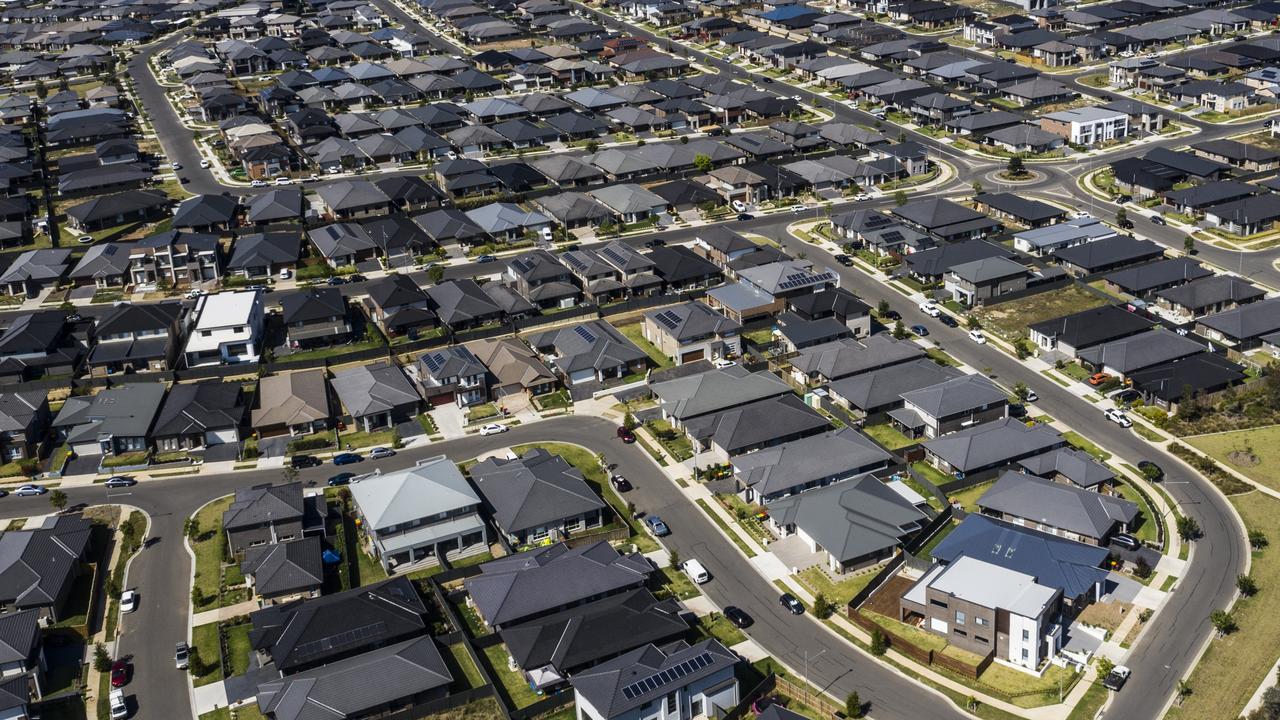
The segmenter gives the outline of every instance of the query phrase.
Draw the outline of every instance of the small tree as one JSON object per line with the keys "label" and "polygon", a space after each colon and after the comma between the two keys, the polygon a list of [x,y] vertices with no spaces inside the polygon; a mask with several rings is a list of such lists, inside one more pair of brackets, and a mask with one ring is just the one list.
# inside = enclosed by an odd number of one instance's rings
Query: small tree
{"label": "small tree", "polygon": [[820,619],[825,619],[831,616],[834,611],[834,607],[831,601],[826,597],[824,593],[819,592],[815,597],[813,605],[814,609],[814,614]]}
{"label": "small tree", "polygon": [[93,665],[95,670],[100,673],[105,673],[110,671],[112,663],[112,659],[102,643],[95,643]]}
{"label": "small tree", "polygon": [[198,518],[194,517],[189,517],[184,523],[184,535],[192,541],[194,542],[200,535],[200,526]]}
{"label": "small tree", "polygon": [[430,267],[427,271],[428,280],[434,285],[438,285],[444,279],[445,269],[443,265],[436,264]]}
{"label": "small tree", "polygon": [[65,492],[58,489],[56,489],[50,492],[49,499],[50,504],[59,512],[65,509],[68,503],[68,497]]}
{"label": "small tree", "polygon": [[892,332],[893,337],[900,340],[907,337],[907,332],[901,319],[896,322]]}
{"label": "small tree", "polygon": [[884,317],[891,311],[890,303],[886,300],[882,298],[877,305],[876,311],[879,316]]}
{"label": "small tree", "polygon": [[1248,533],[1248,540],[1251,548],[1256,551],[1266,548],[1269,542],[1265,534],[1259,530],[1250,530]]}
{"label": "small tree", "polygon": [[1113,661],[1106,657],[1102,656],[1097,656],[1096,659],[1097,672],[1098,676],[1104,678],[1111,673],[1115,665]]}
{"label": "small tree", "polygon": [[708,155],[702,154],[697,154],[694,159],[694,164],[697,169],[702,172],[710,172],[713,168],[713,161]]}
{"label": "small tree", "polygon": [[672,548],[669,552],[669,561],[671,566],[678,568],[680,567],[680,559],[679,550]]}
{"label": "small tree", "polygon": [[1177,520],[1176,527],[1180,538],[1185,541],[1192,541],[1199,538],[1201,534],[1201,529],[1196,520],[1189,516],[1180,516]]}
{"label": "small tree", "polygon": [[624,415],[623,421],[622,423],[624,428],[628,430],[634,430],[638,424],[634,415],[628,410]]}
{"label": "small tree", "polygon": [[1193,255],[1196,254],[1196,242],[1193,236],[1187,235],[1184,239],[1183,244],[1184,252],[1189,255]]}
{"label": "small tree", "polygon": [[1126,209],[1122,207],[1117,210],[1115,215],[1115,219],[1116,223],[1122,227],[1128,223],[1127,213]]}
{"label": "small tree", "polygon": [[193,606],[198,607],[196,608],[203,606],[205,602],[204,594],[201,588],[197,585],[192,587],[191,595],[191,599]]}
{"label": "small tree", "polygon": [[1237,630],[1238,626],[1233,616],[1229,611],[1219,610],[1215,610],[1211,614],[1209,619],[1220,636],[1225,636],[1230,634]]}
{"label": "small tree", "polygon": [[1026,360],[1031,354],[1024,339],[1018,339],[1013,344],[1016,357],[1020,360]]}
{"label": "small tree", "polygon": [[1029,392],[1028,386],[1022,382],[1016,382],[1013,388],[1013,392],[1016,398],[1021,402],[1026,402]]}
{"label": "small tree", "polygon": [[197,646],[190,646],[188,653],[188,670],[190,674],[196,677],[200,677],[208,673],[208,668]]}
{"label": "small tree", "polygon": [[887,652],[888,646],[888,639],[882,630],[878,627],[873,629],[869,648],[871,653],[876,656],[882,656]]}
{"label": "small tree", "polygon": [[971,185],[972,189],[975,194],[981,194],[983,191],[983,186],[981,182],[976,180]]}
{"label": "small tree", "polygon": [[1139,557],[1135,563],[1133,574],[1140,579],[1145,579],[1150,576],[1152,570],[1144,557]]}
{"label": "small tree", "polygon": [[976,329],[980,329],[981,326],[979,321],[976,316],[971,316],[967,317],[966,324],[966,328],[971,330]]}
{"label": "small tree", "polygon": [[403,447],[403,440],[398,429],[393,429],[391,437],[391,447],[395,449],[399,449]]}
{"label": "small tree", "polygon": [[590,140],[585,144],[585,148],[588,153],[595,153],[599,148],[599,143],[594,140]]}
{"label": "small tree", "polygon": [[43,99],[47,96],[47,87],[41,78],[35,81],[35,92],[38,98]]}
{"label": "small tree", "polygon": [[1161,469],[1157,466],[1153,464],[1149,464],[1142,467],[1142,472],[1145,478],[1149,481],[1154,481],[1158,479],[1162,473]]}
{"label": "small tree", "polygon": [[904,205],[908,202],[908,198],[907,193],[903,190],[898,190],[894,195],[894,201],[896,205],[900,207]]}
{"label": "small tree", "polygon": [[1255,580],[1249,574],[1240,574],[1236,580],[1236,586],[1242,596],[1249,597],[1257,593],[1258,587]]}
{"label": "small tree", "polygon": [[865,714],[859,694],[854,690],[847,695],[845,703],[845,718],[862,718]]}
{"label": "small tree", "polygon": [[1020,156],[1014,156],[1009,158],[1006,169],[1008,174],[1011,176],[1021,176],[1025,171],[1023,161]]}
{"label": "small tree", "polygon": [[[1185,679],[1179,679],[1175,691],[1175,702],[1180,705],[1186,698],[1192,694],[1192,689]],[[1271,688],[1268,690],[1275,690],[1275,688]]]}

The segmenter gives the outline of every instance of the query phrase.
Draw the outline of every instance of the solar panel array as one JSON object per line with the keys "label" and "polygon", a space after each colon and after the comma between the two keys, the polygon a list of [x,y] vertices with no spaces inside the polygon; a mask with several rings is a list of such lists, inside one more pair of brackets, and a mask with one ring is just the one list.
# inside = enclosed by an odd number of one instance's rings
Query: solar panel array
{"label": "solar panel array", "polygon": [[613,246],[611,245],[603,248],[599,251],[600,254],[612,260],[619,265],[625,265],[627,261],[627,258]]}
{"label": "solar panel array", "polygon": [[648,677],[624,687],[622,691],[624,697],[629,700],[634,699],[684,677],[697,670],[712,664],[713,658],[710,653],[703,653],[661,672]]}
{"label": "solar panel array", "polygon": [[443,358],[441,353],[427,353],[421,356],[421,360],[433,374],[439,372],[443,364]]}
{"label": "solar panel array", "polygon": [[664,310],[654,316],[654,319],[669,330],[674,330],[681,324],[679,316],[672,311],[668,310]]}
{"label": "solar panel array", "polygon": [[382,634],[386,632],[385,622],[379,621],[374,623],[345,631],[317,640],[299,644],[294,651],[294,655],[301,658],[333,650],[342,647]]}
{"label": "solar panel array", "polygon": [[812,280],[812,276],[807,273],[794,273],[786,276],[786,278],[779,284],[779,288],[785,290],[811,284]]}
{"label": "solar panel array", "polygon": [[575,270],[581,272],[585,270],[587,266],[586,259],[575,252],[569,252],[561,255],[561,261],[565,263]]}
{"label": "solar panel array", "polygon": [[575,333],[585,341],[589,343],[595,343],[598,339],[590,330],[583,326],[579,326],[574,328]]}

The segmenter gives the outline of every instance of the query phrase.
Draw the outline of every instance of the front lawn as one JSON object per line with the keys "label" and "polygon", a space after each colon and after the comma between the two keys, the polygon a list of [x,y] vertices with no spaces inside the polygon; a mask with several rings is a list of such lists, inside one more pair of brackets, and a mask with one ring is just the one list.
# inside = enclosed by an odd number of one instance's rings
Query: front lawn
{"label": "front lawn", "polygon": [[497,406],[493,403],[484,403],[468,407],[466,411],[466,422],[469,424],[478,422],[500,415]]}
{"label": "front lawn", "polygon": [[1159,548],[1158,530],[1155,522],[1153,509],[1136,488],[1126,483],[1120,483],[1116,488],[1116,494],[1135,503],[1139,509],[1139,517],[1135,520],[1137,526],[1133,533],[1139,540],[1151,543]]}
{"label": "front lawn", "polygon": [[882,568],[879,564],[870,568],[836,579],[831,577],[819,566],[811,567],[797,574],[796,578],[815,595],[821,593],[836,606],[838,612],[842,612],[853,597],[870,583]]}
{"label": "front lawn", "polygon": [[746,640],[746,635],[723,615],[719,613],[713,613],[698,618],[698,628],[704,635],[716,638],[728,648]]}
{"label": "front lawn", "polygon": [[1262,485],[1274,489],[1280,489],[1280,425],[1184,438],[1188,444],[1205,453],[1220,463],[1237,471]]}
{"label": "front lawn", "polygon": [[661,589],[669,593],[677,599],[684,600],[696,597],[701,594],[697,587],[682,570],[673,566],[660,569],[650,577],[658,583]]}
{"label": "front lawn", "polygon": [[350,432],[342,432],[339,438],[344,448],[349,445],[353,448],[359,448],[381,446],[390,447],[395,444],[396,430],[380,430],[369,432],[362,431]]}
{"label": "front lawn", "polygon": [[539,410],[544,411],[571,407],[573,403],[570,395],[568,391],[563,388],[554,392],[533,397],[534,404]]}
{"label": "front lawn", "polygon": [[992,487],[994,481],[976,485],[950,494],[949,499],[958,504],[967,512],[975,512],[977,509],[977,500],[988,490]]}
{"label": "front lawn", "polygon": [[196,557],[194,587],[200,589],[199,596],[200,602],[195,604],[195,611],[199,612],[217,606],[221,584],[223,559],[225,555],[225,534],[222,528],[221,519],[223,514],[230,506],[233,500],[233,496],[226,496],[210,503],[197,512],[195,517],[200,533],[191,544]]}
{"label": "front lawn", "polygon": [[247,672],[249,665],[249,658],[252,651],[249,636],[252,625],[248,623],[226,626],[225,630],[232,675],[238,675]]}
{"label": "front lawn", "polygon": [[689,459],[694,455],[691,442],[686,434],[672,427],[671,423],[658,417],[647,422],[646,424],[654,436],[667,452],[679,462]]}
{"label": "front lawn", "polygon": [[1064,438],[1073,446],[1091,455],[1100,462],[1104,463],[1111,458],[1111,454],[1100,448],[1095,444],[1074,431],[1067,431],[1062,433]]}
{"label": "front lawn", "polygon": [[193,676],[193,684],[197,687],[222,680],[220,643],[217,623],[209,623],[192,628],[192,649],[198,653],[200,660],[209,671],[205,675]]}

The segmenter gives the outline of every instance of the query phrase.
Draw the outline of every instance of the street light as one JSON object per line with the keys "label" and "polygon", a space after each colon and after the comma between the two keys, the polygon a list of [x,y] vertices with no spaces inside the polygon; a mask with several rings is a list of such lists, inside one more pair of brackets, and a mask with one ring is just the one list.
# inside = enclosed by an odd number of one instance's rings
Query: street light
{"label": "street light", "polygon": [[809,705],[809,689],[811,682],[809,675],[809,667],[811,659],[815,660],[827,652],[828,649],[824,649],[816,655],[810,657],[807,647],[805,650],[805,671],[803,680],[805,684],[804,690],[805,696],[805,704]]}

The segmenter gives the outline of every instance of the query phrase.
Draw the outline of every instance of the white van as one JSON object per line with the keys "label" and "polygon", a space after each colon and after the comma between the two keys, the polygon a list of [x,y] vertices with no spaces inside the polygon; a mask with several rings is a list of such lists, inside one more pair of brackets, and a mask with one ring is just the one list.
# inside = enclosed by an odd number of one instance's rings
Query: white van
{"label": "white van", "polygon": [[682,570],[686,573],[693,582],[697,584],[704,584],[710,580],[709,572],[705,568],[696,558],[692,558],[681,563]]}
{"label": "white van", "polygon": [[122,689],[112,689],[109,694],[110,716],[113,720],[120,720],[128,717],[128,710],[124,694]]}

